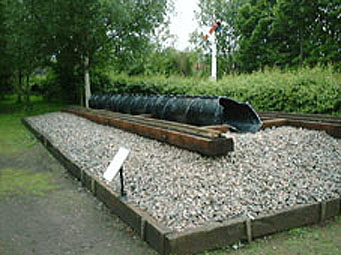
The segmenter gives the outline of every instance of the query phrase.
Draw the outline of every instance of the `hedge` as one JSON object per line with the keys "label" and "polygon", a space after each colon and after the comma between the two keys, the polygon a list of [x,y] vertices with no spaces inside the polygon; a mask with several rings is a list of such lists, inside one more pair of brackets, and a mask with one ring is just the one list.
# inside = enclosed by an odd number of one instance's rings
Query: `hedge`
{"label": "hedge", "polygon": [[304,68],[294,71],[288,71],[284,72],[276,69],[256,72],[250,74],[232,75],[226,76],[217,82],[213,82],[208,79],[156,76],[152,77],[140,76],[130,76],[123,74],[110,74],[110,81],[112,85],[107,87],[102,93],[123,93],[146,94],[175,94],[204,95],[225,96],[243,102],[249,102],[256,110],[267,111],[302,112],[303,113],[320,113],[337,115],[341,115],[341,73],[334,73],[332,67],[324,68],[316,67],[312,69],[308,68]]}

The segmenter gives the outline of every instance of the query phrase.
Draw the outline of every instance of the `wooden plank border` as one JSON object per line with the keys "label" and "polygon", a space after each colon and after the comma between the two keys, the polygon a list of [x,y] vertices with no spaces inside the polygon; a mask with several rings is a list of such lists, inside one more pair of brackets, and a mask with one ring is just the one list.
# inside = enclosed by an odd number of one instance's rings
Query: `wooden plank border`
{"label": "wooden plank border", "polygon": [[322,114],[313,114],[293,113],[279,112],[269,111],[267,112],[261,111],[258,112],[262,119],[269,119],[280,118],[296,120],[320,122],[330,123],[341,124],[341,117],[339,116],[328,115]]}
{"label": "wooden plank border", "polygon": [[74,176],[113,212],[129,225],[140,235],[141,239],[145,241],[162,255],[178,254],[180,255],[197,253],[207,250],[214,249],[230,245],[238,241],[250,241],[255,238],[290,229],[318,223],[336,216],[341,215],[341,197],[313,204],[291,207],[274,213],[261,216],[252,220],[244,218],[239,218],[220,223],[213,223],[200,227],[182,232],[176,232],[166,227],[138,208],[129,204],[120,198],[119,194],[111,190],[104,180],[100,180],[97,176],[94,176],[87,172],[82,170],[68,158],[48,139],[46,135],[33,128],[28,121],[24,118],[22,122],[52,154],[55,158],[61,162],[70,173]]}
{"label": "wooden plank border", "polygon": [[[258,217],[253,220],[242,218],[231,220],[219,224],[213,223],[209,225],[178,233],[171,233],[167,235],[166,254],[178,254],[180,255],[191,254],[222,247],[236,243],[238,241],[248,241],[271,234],[295,228],[319,223],[335,216],[341,215],[340,208],[341,199],[337,198],[322,202],[300,206],[296,206],[273,213]],[[323,207],[325,211],[323,214]]]}
{"label": "wooden plank border", "polygon": [[263,128],[274,126],[289,126],[300,127],[308,129],[317,130],[324,130],[328,134],[336,138],[341,138],[341,117],[335,116],[316,114],[300,114],[277,112],[260,112],[260,115],[263,120]]}
{"label": "wooden plank border", "polygon": [[[122,129],[129,132],[134,133],[150,138],[165,142],[169,144],[205,155],[210,156],[218,156],[225,155],[229,152],[234,150],[234,143],[232,138],[228,138],[224,136],[214,137],[210,138],[192,134],[184,133],[174,130],[137,122],[125,119],[110,117],[83,111],[78,111],[74,109],[64,109],[63,111],[77,115],[86,118],[99,124],[106,125]],[[204,131],[204,129],[197,128],[200,131]]]}
{"label": "wooden plank border", "polygon": [[341,138],[341,124],[328,123],[309,121],[302,120],[280,119],[265,119],[267,120],[263,120],[263,124],[262,129],[268,128],[269,127],[273,127],[288,126],[299,127],[314,130],[321,130],[326,131],[326,133],[334,137],[335,138]]}
{"label": "wooden plank border", "polygon": [[315,130],[322,130],[326,131],[326,133],[336,138],[341,138],[341,126],[340,124],[326,123],[310,121],[294,120],[288,120],[288,125],[296,127],[300,127]]}

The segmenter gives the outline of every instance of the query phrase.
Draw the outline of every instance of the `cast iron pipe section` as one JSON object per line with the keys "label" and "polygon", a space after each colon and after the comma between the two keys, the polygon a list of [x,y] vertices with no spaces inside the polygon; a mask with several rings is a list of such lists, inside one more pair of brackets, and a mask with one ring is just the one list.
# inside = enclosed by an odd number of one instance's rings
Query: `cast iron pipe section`
{"label": "cast iron pipe section", "polygon": [[233,129],[239,132],[256,132],[261,128],[262,123],[258,115],[248,103],[241,103],[225,97],[193,96],[154,95],[149,96],[141,95],[115,94],[113,95],[93,95],[90,99],[89,103],[91,108],[98,109],[105,109],[118,112],[136,115],[137,114],[151,114],[153,118],[161,119],[200,126],[221,125],[228,125]]}

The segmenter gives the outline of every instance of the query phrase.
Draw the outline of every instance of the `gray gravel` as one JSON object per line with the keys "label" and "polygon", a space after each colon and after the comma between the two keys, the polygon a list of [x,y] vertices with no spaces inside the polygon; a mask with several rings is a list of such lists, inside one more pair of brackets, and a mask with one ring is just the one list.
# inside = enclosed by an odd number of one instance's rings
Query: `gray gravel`
{"label": "gray gravel", "polygon": [[[240,216],[252,219],[260,215],[272,212],[298,204],[305,204],[340,197],[341,193],[341,140],[334,139],[324,132],[288,127],[266,129],[255,134],[227,134],[235,140],[235,151],[226,156],[213,158],[207,157],[117,129],[97,124],[82,118],[67,113],[53,113],[29,118],[29,122],[48,137],[52,143],[81,168],[101,177],[121,145],[132,150],[128,160],[124,165],[127,196],[127,201],[146,211],[160,222],[174,230],[180,231],[213,222],[220,222]],[[109,186],[119,193],[120,185],[118,176]]]}

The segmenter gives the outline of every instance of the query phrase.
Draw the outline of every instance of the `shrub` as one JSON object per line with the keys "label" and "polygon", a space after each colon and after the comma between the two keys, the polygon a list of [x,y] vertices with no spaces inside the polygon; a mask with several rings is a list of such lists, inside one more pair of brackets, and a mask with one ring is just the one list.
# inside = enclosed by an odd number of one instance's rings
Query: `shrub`
{"label": "shrub", "polygon": [[295,71],[283,71],[276,69],[255,72],[251,74],[231,75],[225,76],[217,82],[213,82],[208,79],[191,78],[187,78],[175,76],[168,77],[162,76],[129,76],[125,74],[110,74],[110,80],[112,85],[100,92],[107,93],[126,93],[149,94],[178,94],[201,95],[224,96],[243,102],[249,102],[256,110],[267,111],[279,111],[309,113],[321,113],[341,115],[341,74],[333,72],[333,67],[324,68],[316,67],[312,69],[305,68]]}

